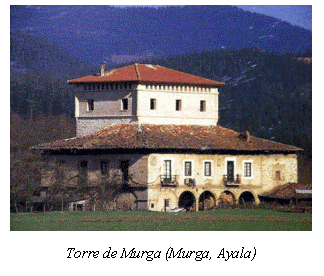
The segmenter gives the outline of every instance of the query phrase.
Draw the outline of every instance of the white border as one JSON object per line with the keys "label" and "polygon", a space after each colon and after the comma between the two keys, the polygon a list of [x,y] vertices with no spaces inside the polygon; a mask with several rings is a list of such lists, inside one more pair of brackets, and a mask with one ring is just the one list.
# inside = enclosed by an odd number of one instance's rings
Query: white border
{"label": "white border", "polygon": [[[183,177],[184,179],[189,178],[193,178],[194,176],[194,160],[186,159],[187,160],[183,160]],[[191,162],[191,174],[190,176],[186,176],[185,173],[186,169],[185,171],[185,162]]]}
{"label": "white border", "polygon": [[[205,179],[212,179],[213,177],[213,173],[214,169],[213,164],[213,160],[203,160],[203,172],[202,174]],[[206,176],[205,173],[205,162],[211,162],[211,174],[210,176]]]}
{"label": "white border", "polygon": [[[254,178],[253,165],[253,160],[243,160],[242,165],[242,178],[245,179],[252,179]],[[245,176],[245,163],[251,163],[251,176]]]}
{"label": "white border", "polygon": [[[321,246],[314,246],[321,243],[323,230],[323,224],[319,218],[320,206],[314,200],[314,204],[319,208],[314,208],[314,214],[313,231],[303,231],[287,232],[282,231],[266,232],[269,238],[265,239],[264,233],[252,231],[242,231],[235,236],[231,231],[225,232],[203,231],[201,239],[191,239],[194,233],[189,231],[179,232],[174,231],[161,233],[164,238],[157,239],[158,232],[146,232],[136,231],[129,233],[135,235],[129,235],[124,232],[114,233],[117,238],[107,240],[107,236],[114,232],[88,232],[84,231],[80,232],[73,231],[69,232],[62,231],[52,232],[8,232],[8,226],[4,227],[3,240],[9,242],[4,242],[3,257],[4,271],[10,269],[13,276],[35,270],[35,254],[38,259],[37,265],[39,270],[45,270],[55,262],[61,265],[52,267],[49,275],[55,275],[58,271],[57,267],[64,268],[65,274],[76,273],[90,274],[101,273],[108,268],[113,271],[124,267],[124,274],[131,272],[134,276],[143,274],[143,266],[148,270],[155,271],[157,275],[173,274],[180,266],[184,273],[200,273],[214,270],[217,265],[217,271],[227,273],[230,266],[232,274],[240,273],[246,275],[253,270],[262,269],[265,275],[273,274],[273,270],[280,270],[282,274],[291,274],[296,275],[315,274],[321,261]],[[139,250],[165,250],[172,245],[176,250],[182,247],[186,250],[211,250],[211,261],[204,260],[199,263],[189,259],[175,259],[164,263],[162,259],[150,262],[140,259],[109,259],[105,260],[97,259],[66,259],[66,247],[75,247],[79,250],[106,250],[110,248],[120,251],[125,246],[128,250],[134,247]],[[250,250],[254,245],[257,250],[256,259],[251,262],[247,262],[243,259],[231,259],[227,261],[216,258],[223,247],[227,250],[240,250],[244,246],[244,250]],[[321,134],[320,121],[322,110],[319,105],[323,97],[320,93],[314,93],[316,108],[313,109],[316,116],[313,117],[316,127],[314,127],[314,145],[319,146]],[[321,43],[316,44],[320,39],[319,31],[323,22],[321,5],[318,1],[314,6],[313,12],[316,19],[314,26],[315,31],[313,49],[319,49]],[[316,180],[320,180],[319,175],[322,166],[320,156],[323,151],[321,147],[317,147],[314,156],[313,170]],[[320,89],[321,70],[314,71],[314,86]],[[299,2],[280,2],[276,1],[270,5],[303,4]],[[318,50],[316,54],[316,69],[323,59]],[[317,184],[314,190],[320,194],[323,186]],[[7,200],[3,200],[3,211],[9,206]],[[273,260],[270,271],[263,269],[269,265],[269,260]],[[48,241],[35,246],[35,240]],[[148,5],[153,4],[142,0],[139,4]],[[164,4],[174,5],[174,2],[167,1],[159,4]],[[187,5],[189,3],[182,1],[175,4]],[[3,171],[9,172],[8,166],[4,166]],[[221,235],[222,239],[214,239],[217,234]],[[136,4],[125,1],[120,4]],[[206,1],[200,4],[216,4]],[[6,15],[4,24],[10,20]],[[8,8],[2,9],[8,15]],[[7,120],[7,129],[9,129],[9,120]],[[304,252],[311,252],[311,254],[301,254]],[[314,199],[320,198],[314,194]],[[156,272],[156,267],[162,268]],[[260,4],[254,0],[253,4]],[[3,59],[10,59],[8,55]],[[2,4],[7,6],[7,2]],[[8,214],[4,213],[4,218]]]}

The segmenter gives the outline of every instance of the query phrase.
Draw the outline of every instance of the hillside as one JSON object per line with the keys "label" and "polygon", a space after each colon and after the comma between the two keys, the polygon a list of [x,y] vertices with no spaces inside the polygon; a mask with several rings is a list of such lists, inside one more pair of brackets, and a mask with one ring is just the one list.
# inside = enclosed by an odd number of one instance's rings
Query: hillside
{"label": "hillside", "polygon": [[81,59],[94,64],[104,61],[108,64],[117,64],[130,61],[137,62],[148,57],[166,57],[172,55],[189,54],[195,52],[210,51],[229,48],[240,49],[253,46],[263,50],[269,50],[279,52],[305,52],[311,45],[312,36],[311,32],[271,17],[245,11],[232,6],[193,6],[135,7],[124,8],[113,6],[11,6],[11,30],[23,30],[34,36],[43,38],[56,44]]}
{"label": "hillside", "polygon": [[76,77],[82,74],[89,74],[91,71],[91,66],[85,62],[81,61],[66,51],[55,44],[43,39],[34,36],[25,31],[11,30],[10,35],[10,101],[11,111],[22,115],[26,115],[31,117],[49,113],[54,115],[65,114],[69,116],[73,116],[74,110],[73,106],[74,102],[74,97],[73,92],[66,83],[67,79]]}

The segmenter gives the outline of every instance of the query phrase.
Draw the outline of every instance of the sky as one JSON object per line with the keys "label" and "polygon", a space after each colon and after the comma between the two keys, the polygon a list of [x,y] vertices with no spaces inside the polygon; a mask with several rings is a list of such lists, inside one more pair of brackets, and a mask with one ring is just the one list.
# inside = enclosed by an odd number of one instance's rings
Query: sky
{"label": "sky", "polygon": [[288,22],[292,24],[292,25],[296,25],[312,31],[312,5],[235,5],[235,6],[247,11],[259,13],[274,17]]}

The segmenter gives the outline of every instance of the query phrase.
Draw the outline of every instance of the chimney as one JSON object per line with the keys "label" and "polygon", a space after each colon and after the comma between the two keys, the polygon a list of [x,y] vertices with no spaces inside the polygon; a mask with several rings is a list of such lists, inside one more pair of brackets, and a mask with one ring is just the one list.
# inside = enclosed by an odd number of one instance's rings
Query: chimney
{"label": "chimney", "polygon": [[246,140],[249,144],[250,142],[250,135],[249,131],[246,131],[245,133],[246,137]]}
{"label": "chimney", "polygon": [[103,77],[104,75],[105,68],[105,64],[103,63],[101,63],[100,66],[100,76]]}
{"label": "chimney", "polygon": [[244,141],[248,142],[249,143],[251,142],[251,138],[250,140],[251,135],[250,135],[249,131],[244,131],[246,132],[241,132],[238,137]]}

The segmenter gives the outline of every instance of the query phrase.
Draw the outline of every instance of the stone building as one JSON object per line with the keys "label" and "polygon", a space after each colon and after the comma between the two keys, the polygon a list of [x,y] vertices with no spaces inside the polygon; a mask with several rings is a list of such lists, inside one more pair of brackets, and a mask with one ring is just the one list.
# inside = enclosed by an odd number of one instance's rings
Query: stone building
{"label": "stone building", "polygon": [[117,180],[122,184],[114,195],[114,209],[127,204],[133,209],[147,209],[155,211],[168,211],[178,207],[190,210],[202,210],[225,204],[259,202],[258,195],[278,185],[290,182],[297,182],[297,153],[302,149],[295,147],[255,137],[246,132],[241,133],[218,126],[218,90],[224,83],[211,80],[150,64],[135,64],[106,72],[102,64],[98,74],[67,81],[76,86],[75,109],[77,136],[72,138],[38,145],[35,149],[40,150],[43,156],[42,187],[49,187],[53,179],[53,174],[57,164],[61,167],[70,187],[79,187],[81,176],[94,185],[104,179],[113,185]]}

